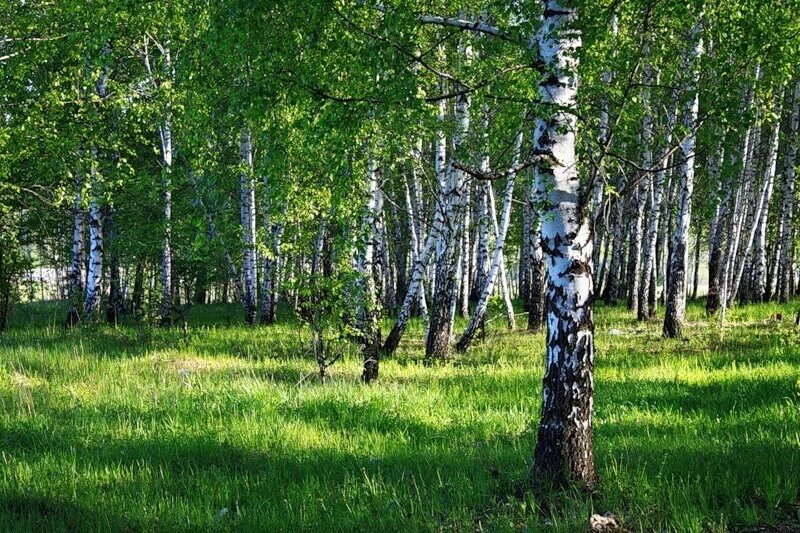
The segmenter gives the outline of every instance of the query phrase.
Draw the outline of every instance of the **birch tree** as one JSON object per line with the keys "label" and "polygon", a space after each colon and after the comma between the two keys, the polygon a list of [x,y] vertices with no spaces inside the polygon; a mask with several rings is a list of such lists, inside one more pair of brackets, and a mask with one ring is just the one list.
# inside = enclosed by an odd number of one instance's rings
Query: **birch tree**
{"label": "birch tree", "polygon": [[689,227],[691,218],[694,183],[694,171],[696,140],[696,130],[698,126],[699,102],[699,93],[697,87],[699,80],[699,60],[703,50],[703,40],[701,34],[701,26],[699,21],[692,30],[690,37],[691,48],[687,52],[690,56],[688,78],[686,85],[687,98],[683,110],[684,127],[688,133],[681,144],[680,185],[677,226],[673,237],[667,288],[665,316],[663,332],[665,337],[676,337],[681,335],[686,303]]}

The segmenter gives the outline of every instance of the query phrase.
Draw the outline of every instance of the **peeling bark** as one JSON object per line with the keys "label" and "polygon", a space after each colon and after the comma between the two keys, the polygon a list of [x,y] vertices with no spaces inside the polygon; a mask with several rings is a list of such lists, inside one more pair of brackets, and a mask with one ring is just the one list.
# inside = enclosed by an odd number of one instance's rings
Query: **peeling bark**
{"label": "peeling bark", "polygon": [[597,479],[594,467],[592,437],[594,342],[592,262],[593,240],[588,206],[582,196],[576,167],[575,138],[576,116],[567,111],[576,105],[578,54],[581,43],[580,32],[571,26],[577,17],[577,10],[556,0],[546,0],[542,30],[538,39],[539,53],[551,74],[540,83],[539,95],[543,102],[555,104],[552,114],[536,119],[534,134],[534,150],[543,157],[536,169],[535,188],[544,201],[541,234],[548,270],[547,308],[548,330],[542,408],[531,478],[536,485],[562,485],[570,483],[593,487]]}

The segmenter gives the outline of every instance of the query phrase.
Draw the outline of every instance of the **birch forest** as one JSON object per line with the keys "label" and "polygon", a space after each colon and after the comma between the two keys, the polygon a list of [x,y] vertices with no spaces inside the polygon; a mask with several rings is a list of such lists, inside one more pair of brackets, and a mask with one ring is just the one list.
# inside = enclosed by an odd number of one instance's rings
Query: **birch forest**
{"label": "birch forest", "polygon": [[800,3],[796,0],[385,0],[157,0],[5,0],[0,12],[0,530],[212,531],[800,531],[800,229],[797,176],[800,129]]}

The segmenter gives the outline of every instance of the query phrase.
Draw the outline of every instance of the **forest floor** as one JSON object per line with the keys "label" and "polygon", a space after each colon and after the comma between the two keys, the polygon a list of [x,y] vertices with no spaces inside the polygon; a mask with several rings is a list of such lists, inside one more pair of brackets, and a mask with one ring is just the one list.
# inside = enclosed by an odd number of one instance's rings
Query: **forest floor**
{"label": "forest floor", "polygon": [[127,326],[63,329],[64,309],[48,303],[18,306],[10,330],[0,337],[0,530],[66,530],[455,531],[582,531],[592,513],[614,512],[630,531],[739,531],[767,525],[777,532],[800,529],[800,330],[792,321],[800,301],[784,306],[766,304],[731,310],[723,336],[717,321],[707,322],[700,302],[691,303],[685,340],[662,340],[660,322],[638,324],[624,308],[597,309],[595,455],[602,486],[593,497],[569,491],[538,500],[513,496],[529,467],[540,403],[544,336],[502,331],[503,320],[492,321],[485,341],[447,365],[423,367],[420,325],[415,323],[397,356],[382,363],[380,381],[368,387],[359,383],[360,360],[351,347],[333,367],[330,382],[319,384],[309,349],[309,333],[285,312],[280,325],[250,330],[243,326],[237,305],[194,307],[187,332]]}

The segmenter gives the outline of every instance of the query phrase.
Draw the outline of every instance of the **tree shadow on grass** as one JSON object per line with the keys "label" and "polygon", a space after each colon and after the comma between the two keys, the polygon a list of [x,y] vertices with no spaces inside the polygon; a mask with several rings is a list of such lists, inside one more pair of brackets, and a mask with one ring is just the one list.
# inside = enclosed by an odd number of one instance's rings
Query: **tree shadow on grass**
{"label": "tree shadow on grass", "polygon": [[[225,434],[166,434],[89,441],[74,428],[63,426],[48,428],[32,426],[22,429],[0,428],[0,439],[7,454],[19,460],[35,462],[37,457],[48,457],[52,468],[64,468],[50,475],[67,484],[73,463],[76,473],[101,472],[127,465],[134,468],[134,477],[123,484],[113,483],[107,490],[125,492],[126,498],[114,498],[117,504],[105,510],[107,515],[132,516],[131,529],[155,527],[146,509],[158,506],[158,500],[185,499],[207,509],[209,515],[218,508],[235,506],[243,513],[239,525],[256,525],[263,530],[284,530],[290,526],[300,528],[368,529],[404,524],[447,521],[451,514],[481,506],[494,495],[494,480],[475,448],[453,453],[449,446],[426,447],[415,444],[391,447],[383,453],[370,453],[370,431],[360,433],[363,446],[352,449],[274,442],[264,447],[248,448],[225,441]],[[77,502],[62,502],[36,496],[15,496],[4,503],[14,522],[52,524],[67,523],[70,529],[93,529],[104,516],[94,516]],[[158,473],[159,487],[137,487],[135,472],[144,468]],[[318,509],[298,515],[291,506],[320,505],[337,510],[338,516],[330,516]],[[158,526],[168,529],[188,526],[180,516],[162,516]],[[207,528],[211,523],[190,524],[190,528]],[[152,478],[141,479],[138,484],[154,483]],[[235,504],[230,502],[231,493],[236,493]],[[410,510],[417,506],[416,516]]]}
{"label": "tree shadow on grass", "polygon": [[0,495],[0,527],[7,531],[85,531],[89,525],[92,530],[137,531],[145,531],[145,525],[142,521],[122,514],[113,513],[101,506],[86,507],[64,497],[37,495],[21,493],[8,493]]}

